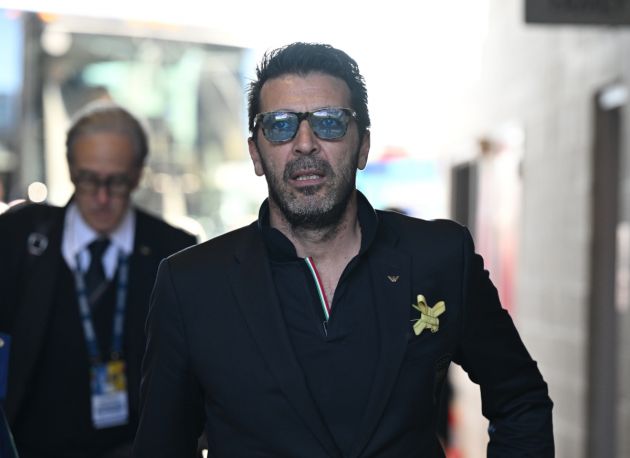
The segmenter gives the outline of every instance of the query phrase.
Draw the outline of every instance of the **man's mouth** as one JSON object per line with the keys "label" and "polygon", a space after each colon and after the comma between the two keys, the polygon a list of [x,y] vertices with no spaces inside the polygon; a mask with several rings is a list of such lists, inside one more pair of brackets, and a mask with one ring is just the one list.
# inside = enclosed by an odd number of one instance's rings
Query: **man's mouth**
{"label": "man's mouth", "polygon": [[307,157],[303,157],[290,162],[287,166],[284,172],[284,180],[297,188],[309,189],[323,185],[327,178],[334,176],[330,165],[325,161],[319,158]]}
{"label": "man's mouth", "polygon": [[324,177],[325,173],[320,171],[314,170],[302,170],[294,172],[290,176],[291,180],[302,183],[311,182],[317,181],[317,182],[321,181]]}
{"label": "man's mouth", "polygon": [[297,174],[292,178],[297,181],[316,180],[322,178],[323,175],[314,173],[310,173],[306,174]]}

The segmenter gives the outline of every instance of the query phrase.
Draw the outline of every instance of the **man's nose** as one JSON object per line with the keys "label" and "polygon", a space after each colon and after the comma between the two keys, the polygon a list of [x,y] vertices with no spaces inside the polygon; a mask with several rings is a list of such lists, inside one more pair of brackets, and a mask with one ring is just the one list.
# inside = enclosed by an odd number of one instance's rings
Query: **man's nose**
{"label": "man's nose", "polygon": [[96,198],[99,203],[105,203],[110,200],[111,195],[109,187],[104,183],[100,183],[97,188],[96,191]]}
{"label": "man's nose", "polygon": [[304,118],[299,124],[294,141],[294,151],[299,154],[312,154],[318,151],[318,144],[317,139],[308,121]]}

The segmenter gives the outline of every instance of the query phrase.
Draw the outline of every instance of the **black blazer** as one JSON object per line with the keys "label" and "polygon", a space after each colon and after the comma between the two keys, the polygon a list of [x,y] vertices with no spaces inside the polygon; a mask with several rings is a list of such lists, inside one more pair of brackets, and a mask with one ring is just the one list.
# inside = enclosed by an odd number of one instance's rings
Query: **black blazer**
{"label": "black blazer", "polygon": [[[5,410],[9,423],[13,423],[26,394],[25,389],[34,371],[36,362],[41,349],[54,298],[53,294],[60,264],[63,226],[66,208],[62,208],[45,205],[27,205],[18,209],[10,211],[0,216],[0,330],[12,335],[12,339]],[[131,353],[126,355],[129,384],[129,401],[133,416],[137,408],[139,387],[131,382],[140,380],[139,372],[145,344],[144,325],[149,306],[149,299],[159,262],[167,256],[195,243],[195,237],[168,224],[136,208],[136,227],[134,247],[130,260],[128,303],[125,321],[125,339],[134,339],[127,345]],[[33,246],[33,233],[41,240],[46,239],[45,249],[38,253],[28,246]]]}
{"label": "black blazer", "polygon": [[[337,457],[341,455],[310,394],[302,371],[293,350],[273,285],[267,253],[256,223],[175,254],[161,263],[152,298],[141,392],[141,418],[134,449],[136,457],[194,457],[197,438],[206,420],[210,457]],[[444,456],[434,435],[438,395],[450,360],[460,364],[481,388],[484,415],[491,420],[488,455],[499,457],[553,457],[552,407],[543,378],[522,343],[510,317],[504,309],[465,228],[448,221],[429,222],[379,210],[377,238],[368,253],[381,336],[376,375],[351,457],[427,457]],[[427,330],[416,336],[410,321],[420,313],[412,307],[420,293],[431,306],[445,300],[446,310],[439,318],[439,329],[434,333]]]}

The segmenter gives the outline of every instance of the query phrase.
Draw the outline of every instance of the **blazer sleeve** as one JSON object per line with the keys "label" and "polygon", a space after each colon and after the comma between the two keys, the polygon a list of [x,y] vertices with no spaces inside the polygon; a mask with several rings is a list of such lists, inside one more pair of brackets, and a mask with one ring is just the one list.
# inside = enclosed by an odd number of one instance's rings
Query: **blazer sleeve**
{"label": "blazer sleeve", "polygon": [[200,387],[192,373],[185,324],[180,311],[180,300],[174,284],[169,259],[165,259],[160,264],[151,299],[150,309],[147,321],[147,346],[142,365],[142,377],[140,399],[140,421],[134,444],[134,458],[183,457],[195,457],[198,438],[202,430],[204,421],[203,400]]}
{"label": "blazer sleeve", "polygon": [[462,292],[464,305],[461,338],[454,360],[462,366],[472,381],[480,385],[482,402],[482,413],[490,422],[488,430],[490,440],[487,452],[487,457],[529,457],[546,458],[554,456],[554,444],[552,422],[552,402],[548,395],[547,386],[536,364],[527,351],[508,312],[501,306],[497,291],[484,268],[482,257],[475,254],[472,239],[466,229],[463,242],[463,281]]}

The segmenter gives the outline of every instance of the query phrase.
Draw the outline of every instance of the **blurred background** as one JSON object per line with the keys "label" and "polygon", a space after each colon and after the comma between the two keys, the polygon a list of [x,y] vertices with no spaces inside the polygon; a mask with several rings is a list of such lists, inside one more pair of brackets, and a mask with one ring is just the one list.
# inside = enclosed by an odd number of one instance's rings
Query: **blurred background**
{"label": "blurred background", "polygon": [[[173,3],[112,0],[97,3],[66,0],[0,0],[0,212],[23,199],[64,205],[73,192],[65,162],[64,139],[69,119],[80,106],[96,98],[113,98],[143,119],[151,137],[151,152],[141,187],[134,197],[139,205],[206,239],[252,221],[266,192],[265,180],[254,175],[247,152],[246,89],[263,51],[295,41],[327,42],[348,52],[359,64],[367,82],[372,120],[372,150],[367,169],[358,175],[358,186],[377,208],[395,207],[419,218],[452,218],[470,227],[504,303],[548,383],[554,406],[557,457],[630,457],[630,167],[630,120],[627,110],[630,81],[630,0],[465,0],[368,2],[355,0],[278,4],[240,0],[203,3],[183,0]],[[484,457],[487,439],[478,390],[456,366],[450,372],[454,393],[447,415],[449,458]]]}

